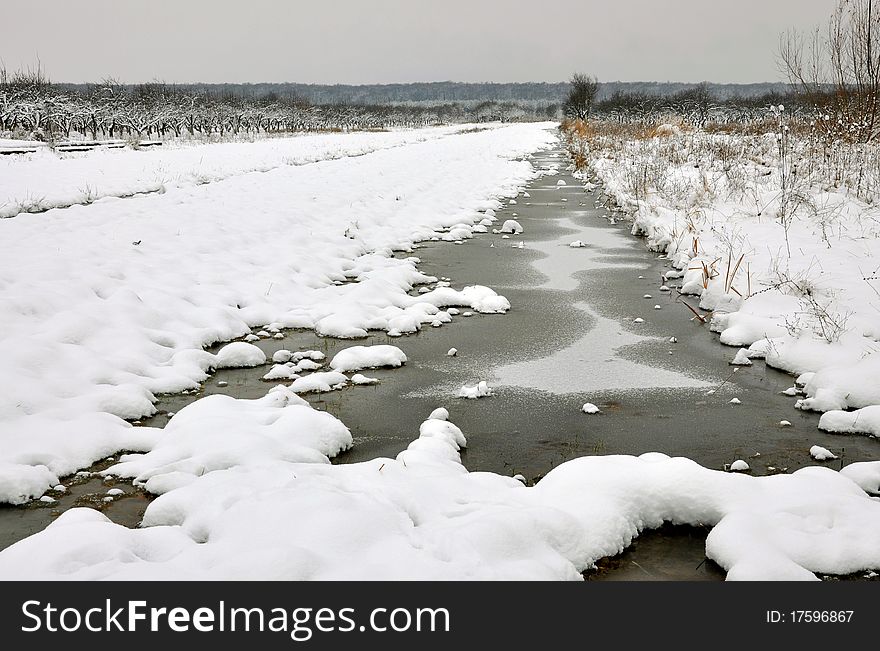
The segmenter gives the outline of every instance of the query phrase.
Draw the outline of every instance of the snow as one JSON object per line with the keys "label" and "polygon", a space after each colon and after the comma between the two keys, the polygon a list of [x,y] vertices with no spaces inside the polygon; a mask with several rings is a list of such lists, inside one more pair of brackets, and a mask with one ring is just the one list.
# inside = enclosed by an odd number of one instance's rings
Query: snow
{"label": "snow", "polygon": [[286,364],[275,364],[266,374],[262,376],[262,379],[266,381],[291,380],[297,379],[299,375],[296,370],[296,366],[290,366]]}
{"label": "snow", "polygon": [[124,454],[119,463],[105,471],[129,479],[152,493],[160,494],[186,484],[207,473],[230,468],[260,467],[269,460],[281,459],[292,462],[329,463],[328,459],[351,446],[352,440],[349,430],[337,419],[328,413],[315,410],[288,388],[278,386],[261,399],[247,400],[220,395],[207,396],[184,407],[164,429],[163,434],[151,451],[145,454]]}
{"label": "snow", "polygon": [[[0,162],[0,184],[12,205],[28,192],[60,206],[76,199],[74,190],[90,183],[99,194],[122,194],[149,188],[153,169],[174,177],[161,192],[125,199],[109,197],[89,204],[0,220],[0,389],[0,502],[39,496],[54,480],[119,450],[148,450],[155,435],[124,422],[153,414],[156,394],[196,390],[220,364],[262,363],[253,349],[231,348],[214,357],[205,347],[241,338],[272,337],[272,330],[307,328],[325,336],[362,337],[369,331],[411,333],[444,318],[437,312],[452,305],[483,313],[504,313],[511,304],[488,287],[438,288],[416,297],[409,294],[413,287],[437,281],[418,270],[418,261],[391,256],[458,224],[477,224],[537,174],[524,157],[554,140],[551,123],[496,126],[474,134],[446,128],[401,132],[308,136],[250,144],[196,146],[174,150],[93,152],[77,158],[59,158],[47,152]],[[209,183],[190,183],[185,177],[194,164],[217,172]],[[299,377],[296,391],[319,380]]]}
{"label": "snow", "polygon": [[583,413],[589,414],[593,414],[600,413],[599,408],[595,404],[587,402],[583,405],[581,409]]}
{"label": "snow", "polygon": [[20,465],[0,461],[0,495],[3,495],[6,501],[12,504],[21,504],[40,494],[49,486],[58,484],[58,477],[44,465]]}
{"label": "snow", "polygon": [[749,356],[749,350],[741,347],[729,364],[738,365],[749,366],[753,364]]}
{"label": "snow", "polygon": [[750,470],[749,464],[743,460],[737,460],[730,464],[729,469],[735,472],[745,472]]}
{"label": "snow", "polygon": [[880,437],[880,406],[874,405],[851,411],[834,410],[828,411],[821,416],[818,424],[819,429],[833,433],[846,434],[865,434],[876,437]]}
{"label": "snow", "polygon": [[258,347],[252,344],[245,342],[233,342],[220,349],[216,355],[216,368],[242,368],[259,366],[266,362],[266,357],[264,352]]}
{"label": "snow", "polygon": [[586,243],[580,240],[577,240],[570,242],[568,246],[571,248],[583,248],[588,247]]}
{"label": "snow", "polygon": [[518,221],[511,219],[507,219],[509,220],[504,221],[500,230],[501,233],[518,234],[522,233],[524,229]]}
{"label": "snow", "polygon": [[[726,570],[728,580],[816,580],[816,574],[848,574],[880,567],[880,503],[865,493],[880,486],[880,462],[852,464],[839,473],[827,467],[807,467],[789,475],[756,477],[706,469],[689,460],[651,452],[638,457],[619,455],[582,457],[560,464],[531,488],[517,478],[464,469],[459,451],[468,444],[462,430],[446,419],[425,420],[416,439],[395,458],[380,458],[362,463],[331,465],[322,451],[332,451],[349,440],[340,422],[281,391],[247,405],[207,397],[186,408],[204,412],[153,452],[120,463],[117,469],[161,493],[147,506],[142,527],[128,530],[88,507],[67,510],[43,531],[0,551],[0,577],[6,580],[71,579],[214,579],[328,580],[333,579],[485,579],[581,580],[581,573],[601,558],[621,553],[639,533],[667,522],[710,527],[705,554]],[[304,436],[316,426],[300,426],[316,418],[325,438]],[[215,416],[209,437],[202,417]],[[251,434],[232,434],[245,424]],[[250,436],[256,445],[239,445]],[[238,421],[228,428],[229,415]]]}
{"label": "snow", "polygon": [[332,370],[343,372],[357,371],[368,368],[387,367],[399,367],[407,361],[407,357],[400,348],[390,345],[375,345],[371,346],[356,346],[347,348],[340,351],[334,356],[329,365]]}
{"label": "snow", "polygon": [[471,399],[475,399],[494,395],[493,391],[488,385],[486,381],[481,381],[472,386],[468,385],[462,386],[457,397]]}
{"label": "snow", "polygon": [[327,392],[341,388],[348,383],[348,379],[343,373],[335,371],[327,372],[314,372],[308,375],[294,380],[289,386],[294,393]]}
{"label": "snow", "polygon": [[809,452],[812,458],[818,461],[826,461],[833,460],[838,458],[837,456],[827,449],[818,445],[814,445],[810,448]]}
{"label": "snow", "polygon": [[380,381],[376,378],[369,377],[358,373],[352,375],[350,379],[352,384],[359,385],[369,385],[378,384]]}
{"label": "snow", "polygon": [[160,148],[137,151],[126,149],[99,149],[77,157],[59,156],[43,146],[38,152],[24,157],[0,157],[0,218],[13,216],[29,206],[42,209],[84,204],[108,198],[127,197],[138,194],[191,188],[238,177],[355,156],[430,140],[445,138],[455,133],[457,127],[383,133],[356,133],[340,135],[316,135],[275,138],[249,143],[198,144],[194,143],[167,143]]}
{"label": "snow", "polygon": [[871,462],[858,462],[850,464],[840,470],[840,474],[845,476],[855,483],[867,493],[876,497],[880,496],[880,461],[873,461]]}
{"label": "snow", "polygon": [[283,364],[291,360],[293,356],[290,350],[283,349],[274,352],[272,356],[272,361],[277,364]]}
{"label": "snow", "polygon": [[456,356],[458,351],[457,349],[453,347],[448,350],[446,354],[447,356],[452,357]]}

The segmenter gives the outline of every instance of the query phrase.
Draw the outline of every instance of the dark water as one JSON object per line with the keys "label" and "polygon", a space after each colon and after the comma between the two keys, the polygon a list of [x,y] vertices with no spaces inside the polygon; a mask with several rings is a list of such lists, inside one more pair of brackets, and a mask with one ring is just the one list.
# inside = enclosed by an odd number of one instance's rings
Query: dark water
{"label": "dark water", "polygon": [[[499,224],[514,213],[526,232],[502,241],[498,235],[480,235],[462,245],[426,241],[416,252],[424,272],[452,279],[453,287],[486,284],[510,299],[512,310],[506,315],[457,316],[441,328],[426,327],[417,335],[391,339],[381,332],[357,342],[320,338],[310,331],[289,331],[282,340],[264,339],[257,343],[269,356],[277,349],[317,349],[331,355],[353,344],[393,343],[403,349],[409,360],[402,369],[365,371],[380,380],[379,385],[352,387],[327,394],[304,396],[316,407],[338,416],[353,432],[355,446],[333,462],[348,463],[399,453],[418,433],[419,424],[438,406],[445,406],[469,440],[462,462],[471,470],[523,475],[532,483],[563,461],[579,456],[601,454],[639,454],[651,451],[688,457],[708,467],[720,469],[737,458],[747,459],[755,475],[789,471],[815,463],[807,452],[814,443],[830,448],[843,458],[832,466],[877,458],[880,442],[863,436],[837,437],[817,430],[818,415],[793,409],[794,398],[779,393],[793,384],[793,377],[766,367],[760,360],[733,373],[727,362],[737,350],[722,346],[706,326],[690,321],[691,313],[670,293],[659,293],[660,276],[670,265],[628,234],[629,223],[617,221],[567,171],[535,180],[527,189],[531,198],[517,197],[518,203],[498,212]],[[506,364],[543,358],[572,345],[595,327],[598,319],[611,319],[626,331],[656,338],[624,347],[614,354],[652,369],[663,369],[702,379],[720,390],[652,388],[579,391],[575,382],[569,394],[519,387],[495,386],[496,395],[478,400],[457,399],[458,387],[484,379],[493,384],[493,371]],[[723,579],[722,570],[703,560],[704,531],[666,527],[642,535],[623,555],[603,561],[586,577],[606,579]],[[588,228],[598,242],[613,242],[604,248],[590,242],[592,259],[602,267],[580,271],[567,289],[546,287],[547,276],[534,267],[546,254],[535,249],[543,243],[578,235],[572,228]],[[259,380],[268,368],[219,370],[196,394],[164,396],[157,405],[161,412],[143,424],[162,427],[170,413],[207,394],[222,393],[245,398],[261,397],[273,384]],[[0,548],[43,527],[59,508],[0,508]],[[146,505],[145,497],[121,499],[103,507],[110,518],[129,526],[136,524]],[[561,151],[538,154],[535,164],[565,163]],[[603,413],[587,417],[579,408],[586,401],[597,404]],[[452,359],[445,354],[452,346],[460,352]],[[778,423],[785,418],[793,426],[782,429]],[[554,187],[558,178],[567,181],[565,188]],[[644,317],[645,323],[633,325],[634,316]],[[575,306],[587,303],[593,315]],[[597,365],[595,371],[601,382],[603,366]],[[739,405],[728,404],[734,395],[742,401]],[[525,249],[510,247],[522,239]],[[60,508],[73,501],[63,497]]]}

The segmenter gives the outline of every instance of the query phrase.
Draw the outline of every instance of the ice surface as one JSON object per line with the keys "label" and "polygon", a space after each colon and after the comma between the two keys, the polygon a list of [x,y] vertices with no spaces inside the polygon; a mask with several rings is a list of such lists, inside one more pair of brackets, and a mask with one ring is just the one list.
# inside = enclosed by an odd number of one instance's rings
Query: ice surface
{"label": "ice surface", "polygon": [[559,350],[544,358],[513,363],[493,369],[492,373],[499,385],[512,386],[542,390],[557,394],[584,393],[614,390],[657,388],[698,388],[711,386],[708,382],[666,369],[650,366],[622,358],[616,353],[622,347],[643,342],[663,340],[633,334],[615,321],[598,315],[586,304],[577,302],[574,306],[583,311],[593,323],[586,334],[569,347]]}

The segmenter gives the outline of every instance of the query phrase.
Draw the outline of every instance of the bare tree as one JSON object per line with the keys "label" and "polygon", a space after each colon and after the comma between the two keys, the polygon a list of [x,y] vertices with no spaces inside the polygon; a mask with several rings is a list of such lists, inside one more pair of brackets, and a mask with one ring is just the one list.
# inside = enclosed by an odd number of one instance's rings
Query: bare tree
{"label": "bare tree", "polygon": [[791,31],[781,36],[779,54],[780,66],[792,84],[797,86],[816,111],[816,125],[831,137],[860,142],[870,142],[880,138],[880,8],[875,0],[839,0],[824,33],[818,27],[810,36]]}
{"label": "bare tree", "polygon": [[590,114],[594,105],[599,86],[598,78],[581,73],[574,73],[570,82],[571,86],[563,108],[564,112],[567,117],[583,120],[587,118]]}

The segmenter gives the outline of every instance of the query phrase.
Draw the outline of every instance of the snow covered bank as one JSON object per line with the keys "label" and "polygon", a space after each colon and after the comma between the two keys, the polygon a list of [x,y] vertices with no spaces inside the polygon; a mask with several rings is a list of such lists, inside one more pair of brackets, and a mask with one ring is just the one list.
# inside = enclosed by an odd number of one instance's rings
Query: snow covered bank
{"label": "snow covered bank", "polygon": [[[685,300],[711,313],[706,317],[724,345],[753,347],[747,357],[766,357],[766,363],[801,377],[804,395],[795,406],[816,411],[851,409],[880,404],[880,279],[880,214],[857,168],[840,167],[843,160],[854,164],[870,152],[842,149],[829,152],[791,136],[784,117],[779,117],[779,132],[756,136],[708,134],[698,131],[671,133],[662,138],[632,139],[613,133],[576,144],[579,151],[589,151],[585,182],[601,181],[614,206],[633,217],[633,234],[644,236],[649,248],[667,255],[673,266],[665,281],[678,281]],[[682,317],[694,316],[682,305]],[[736,363],[748,362],[740,354]]]}
{"label": "snow covered bank", "polygon": [[[880,484],[880,463],[854,464],[850,476],[822,467],[809,467],[789,475],[753,477],[708,470],[687,459],[661,455],[585,457],[561,464],[531,489],[512,477],[466,470],[459,461],[465,437],[440,408],[420,427],[419,437],[394,459],[381,458],[358,464],[330,465],[319,451],[345,445],[347,431],[333,418],[315,411],[281,389],[258,401],[203,399],[189,407],[177,437],[167,436],[150,454],[129,457],[107,471],[135,477],[162,494],[148,506],[142,528],[133,530],[114,524],[98,512],[83,508],[68,510],[45,530],[0,552],[0,577],[7,579],[576,579],[598,559],[621,552],[641,530],[670,523],[713,526],[707,542],[707,555],[728,570],[728,579],[815,579],[814,572],[843,574],[880,567],[880,503],[864,492]],[[321,416],[323,437],[301,438]],[[219,453],[205,432],[213,425],[222,442]],[[239,446],[248,429],[258,438],[259,446]],[[280,416],[274,424],[258,425],[272,409]]]}
{"label": "snow covered bank", "polygon": [[[122,421],[152,414],[156,394],[195,389],[222,361],[202,348],[250,334],[253,327],[310,328],[323,335],[356,338],[378,329],[401,335],[452,319],[441,307],[459,305],[488,314],[507,311],[508,300],[485,287],[454,289],[417,270],[418,259],[390,257],[457,224],[477,224],[536,173],[523,157],[555,139],[547,124],[527,124],[453,135],[445,131],[363,134],[376,152],[299,166],[286,165],[260,174],[236,175],[213,183],[167,187],[165,192],[126,200],[110,198],[87,205],[0,220],[0,496],[0,501],[20,502],[39,493],[57,479],[117,450],[150,450],[157,432]],[[307,137],[290,139],[309,152],[339,149],[322,135],[313,147]],[[57,161],[58,165],[83,161],[85,178],[108,167],[86,158]],[[126,156],[141,160],[152,152],[106,152],[125,167]],[[241,147],[278,147],[289,141],[269,141]],[[203,155],[226,151],[223,145],[204,146]],[[254,354],[228,363],[263,363]],[[426,285],[428,292],[414,296],[409,293],[416,284]],[[324,390],[323,386],[306,388],[299,378],[293,390]],[[37,182],[36,171],[21,173]]]}

